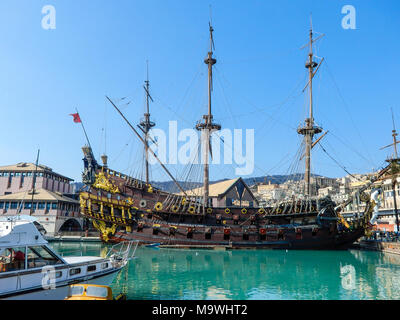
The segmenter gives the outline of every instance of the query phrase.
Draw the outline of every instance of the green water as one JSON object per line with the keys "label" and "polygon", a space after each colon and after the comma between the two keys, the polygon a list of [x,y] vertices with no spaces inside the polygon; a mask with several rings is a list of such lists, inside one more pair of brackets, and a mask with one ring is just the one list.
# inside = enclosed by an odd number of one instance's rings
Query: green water
{"label": "green water", "polygon": [[[335,300],[384,299],[400,299],[400,256],[375,252],[351,250],[347,251],[309,251],[245,250],[223,251],[201,250],[157,249],[143,247],[136,250],[136,258],[129,263],[127,273],[121,272],[111,286],[114,293],[120,293],[127,277],[128,299],[244,299],[330,299]],[[102,244],[66,243],[51,243],[52,247],[57,251],[66,255],[101,255],[108,247]]]}

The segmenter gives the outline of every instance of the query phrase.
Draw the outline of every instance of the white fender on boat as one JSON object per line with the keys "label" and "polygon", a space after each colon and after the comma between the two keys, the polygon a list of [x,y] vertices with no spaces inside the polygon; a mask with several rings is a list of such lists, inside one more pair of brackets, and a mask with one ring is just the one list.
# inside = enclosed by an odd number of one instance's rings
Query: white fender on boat
{"label": "white fender on boat", "polygon": [[371,224],[374,224],[376,221],[378,217],[378,212],[380,205],[379,195],[380,193],[380,189],[378,189],[371,193],[371,198],[375,203],[375,205],[373,211],[372,217],[370,221]]}

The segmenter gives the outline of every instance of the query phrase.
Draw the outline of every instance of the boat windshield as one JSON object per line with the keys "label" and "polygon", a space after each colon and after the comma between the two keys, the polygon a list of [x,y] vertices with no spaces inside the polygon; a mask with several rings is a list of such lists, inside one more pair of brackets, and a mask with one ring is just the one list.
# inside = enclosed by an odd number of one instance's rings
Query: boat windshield
{"label": "boat windshield", "polygon": [[89,296],[93,297],[106,298],[108,295],[108,290],[106,287],[102,287],[88,286],[86,290],[86,295]]}
{"label": "boat windshield", "polygon": [[84,287],[82,286],[71,286],[69,289],[69,296],[82,296],[84,292]]}
{"label": "boat windshield", "polygon": [[25,247],[15,247],[13,248],[0,248],[0,272],[16,271],[17,270],[25,269]]}
{"label": "boat windshield", "polygon": [[49,249],[44,246],[34,246],[32,247],[28,247],[27,258],[28,256],[28,268],[32,268],[43,267],[47,265],[51,265],[60,264],[63,262],[61,260],[51,253]]}

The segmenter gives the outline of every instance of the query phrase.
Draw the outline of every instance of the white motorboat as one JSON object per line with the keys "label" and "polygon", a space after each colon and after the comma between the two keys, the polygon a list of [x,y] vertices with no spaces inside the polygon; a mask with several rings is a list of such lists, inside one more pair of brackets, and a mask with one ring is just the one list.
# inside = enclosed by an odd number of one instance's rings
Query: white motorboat
{"label": "white motorboat", "polygon": [[110,285],[118,273],[135,254],[137,243],[132,253],[132,242],[122,244],[122,246],[112,248],[105,258],[92,256],[78,256],[62,257],[51,248],[35,226],[31,217],[21,217],[0,220],[0,299],[47,300],[61,300],[67,297],[69,285],[79,283],[103,285]]}

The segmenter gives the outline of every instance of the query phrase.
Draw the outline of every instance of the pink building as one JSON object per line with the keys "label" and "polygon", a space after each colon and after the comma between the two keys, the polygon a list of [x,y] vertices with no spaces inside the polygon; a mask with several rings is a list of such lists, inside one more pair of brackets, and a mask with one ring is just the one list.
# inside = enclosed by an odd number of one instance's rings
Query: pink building
{"label": "pink building", "polygon": [[[36,167],[35,164],[29,163],[19,163],[15,165],[0,166],[0,196],[14,193],[32,190],[33,186],[33,178]],[[42,188],[53,192],[72,193],[72,186],[69,184],[74,180],[51,171],[52,169],[43,165],[38,165],[36,172],[36,181],[35,188],[38,189]]]}
{"label": "pink building", "polygon": [[[19,164],[0,167],[0,216],[13,216],[17,214],[22,214],[31,215],[37,218],[37,222],[43,226],[49,235],[64,231],[82,231],[83,221],[80,215],[80,209],[79,202],[72,193],[73,192],[71,183],[73,180],[52,171],[52,169],[44,165],[40,165],[36,168],[35,164],[29,163],[17,163]],[[35,189],[32,202],[33,179],[34,175],[36,176]]]}

